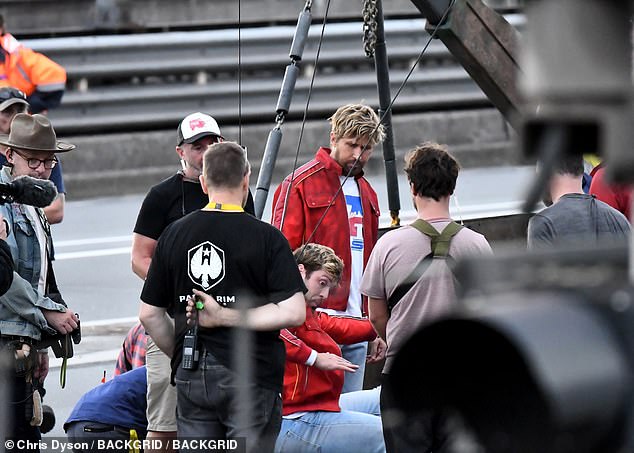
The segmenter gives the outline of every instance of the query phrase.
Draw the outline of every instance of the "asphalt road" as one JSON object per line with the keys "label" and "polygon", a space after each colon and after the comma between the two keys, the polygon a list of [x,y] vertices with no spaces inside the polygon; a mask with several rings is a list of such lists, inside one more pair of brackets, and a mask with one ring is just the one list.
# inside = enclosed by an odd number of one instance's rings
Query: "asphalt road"
{"label": "asphalt road", "polygon": [[[69,306],[80,313],[84,334],[82,343],[76,347],[76,356],[68,361],[66,389],[61,389],[59,382],[59,361],[52,360],[53,365],[46,386],[48,392],[44,402],[55,408],[57,419],[55,430],[46,436],[63,436],[62,424],[81,395],[91,388],[99,384],[105,370],[108,378],[112,378],[116,356],[128,328],[133,325],[138,313],[139,294],[142,288],[142,281],[132,273],[130,266],[131,233],[144,195],[138,195],[67,202],[64,223],[52,227],[56,252],[55,271],[60,288]],[[456,192],[456,198],[452,203],[452,216],[466,219],[517,212],[524,191],[533,174],[533,169],[526,167],[502,167],[493,169],[469,169],[462,172]],[[413,217],[407,185],[402,180],[400,186],[403,224]],[[369,177],[379,195],[381,210],[385,215],[388,211],[385,184],[382,178]],[[386,226],[390,220],[384,215],[381,223]]]}
{"label": "asphalt road", "polygon": [[[137,315],[139,295],[143,282],[133,274],[130,267],[130,254],[131,234],[144,194],[68,202],[64,222],[53,227],[54,240],[56,252],[55,273],[68,305],[80,312],[82,321],[87,322],[133,317]],[[451,206],[453,218],[466,219],[502,215],[517,212],[526,186],[534,171],[528,167],[500,167],[491,169],[469,169],[462,172]],[[386,226],[389,222],[386,190],[384,179],[370,178],[377,190],[382,214],[381,224]],[[412,204],[407,185],[400,181],[401,217],[404,224],[413,217]],[[265,208],[265,221],[270,213],[270,208]]]}

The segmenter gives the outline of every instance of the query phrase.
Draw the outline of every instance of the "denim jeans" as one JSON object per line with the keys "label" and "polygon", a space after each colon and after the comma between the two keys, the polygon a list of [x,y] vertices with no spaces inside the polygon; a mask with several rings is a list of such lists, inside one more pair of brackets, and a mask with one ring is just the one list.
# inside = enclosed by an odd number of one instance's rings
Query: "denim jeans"
{"label": "denim jeans", "polygon": [[345,372],[343,389],[341,393],[345,393],[359,391],[363,389],[363,385],[368,343],[366,342],[359,343],[348,345],[341,345],[342,357],[360,367],[353,373],[349,372]]}
{"label": "denim jeans", "polygon": [[[320,411],[308,412],[297,419],[282,419],[282,428],[275,447],[275,453],[316,452],[327,453],[344,452],[348,453],[359,452],[385,452],[380,416],[378,416],[380,387],[372,390],[352,392],[340,396],[341,412],[330,412]],[[359,412],[364,409],[371,413]]]}
{"label": "denim jeans", "polygon": [[346,452],[383,453],[385,450],[380,417],[363,413],[342,410],[341,412],[331,412],[319,411],[309,412],[296,419],[282,419],[282,428],[275,447],[275,453],[327,453]]}
{"label": "denim jeans", "polygon": [[358,392],[350,392],[340,395],[339,401],[340,409],[349,411],[358,412],[380,416],[380,397],[381,387],[379,386],[373,389],[357,391]]}
{"label": "denim jeans", "polygon": [[[212,354],[203,349],[197,370],[184,370],[179,366],[175,378],[177,390],[177,422],[179,439],[190,438],[218,439],[231,438],[246,438],[247,451],[272,452],[280,429],[281,417],[281,398],[279,392],[250,383],[248,387],[241,387],[239,378],[235,372],[220,364]],[[248,426],[240,424],[239,396],[250,392],[249,408],[247,408]]]}

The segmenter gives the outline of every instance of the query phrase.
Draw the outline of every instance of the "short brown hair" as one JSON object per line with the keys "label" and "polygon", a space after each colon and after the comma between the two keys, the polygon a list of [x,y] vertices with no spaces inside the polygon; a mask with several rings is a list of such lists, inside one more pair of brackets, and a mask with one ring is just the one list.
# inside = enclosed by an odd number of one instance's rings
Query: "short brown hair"
{"label": "short brown hair", "polygon": [[217,188],[236,188],[240,186],[245,175],[247,175],[250,169],[250,165],[247,159],[244,149],[234,142],[221,142],[212,144],[203,156],[203,174],[207,186]]}
{"label": "short brown hair", "polygon": [[347,138],[368,137],[370,147],[381,142],[385,135],[384,126],[380,123],[380,119],[371,107],[361,104],[347,104],[337,109],[337,110],[330,119],[332,133],[338,138]]}
{"label": "short brown hair", "polygon": [[446,145],[441,145],[434,142],[424,142],[409,152],[405,158],[405,170],[409,181],[413,187],[415,195],[432,198],[438,202],[442,197],[453,195],[455,188],[460,166],[456,159],[448,152]]}
{"label": "short brown hair", "polygon": [[581,154],[575,154],[567,153],[563,155],[558,157],[553,164],[553,172],[563,175],[569,175],[577,177],[582,176],[584,172],[584,168],[583,157]]}
{"label": "short brown hair", "polygon": [[329,275],[335,284],[340,281],[343,270],[343,262],[341,258],[337,256],[332,248],[320,244],[308,243],[294,251],[294,256],[298,265],[302,264],[306,270],[306,277],[309,277],[314,271],[323,270]]}

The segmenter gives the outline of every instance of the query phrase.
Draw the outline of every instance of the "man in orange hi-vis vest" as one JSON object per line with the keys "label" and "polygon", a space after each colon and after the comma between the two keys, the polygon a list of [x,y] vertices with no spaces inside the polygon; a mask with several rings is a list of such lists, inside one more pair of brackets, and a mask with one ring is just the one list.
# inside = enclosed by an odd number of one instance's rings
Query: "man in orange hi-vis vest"
{"label": "man in orange hi-vis vest", "polygon": [[31,113],[46,113],[49,109],[56,108],[60,103],[64,92],[66,80],[66,72],[63,67],[54,62],[44,55],[24,46],[10,34],[5,32],[4,19],[0,14],[0,87],[7,86],[16,88],[24,92],[30,105]]}

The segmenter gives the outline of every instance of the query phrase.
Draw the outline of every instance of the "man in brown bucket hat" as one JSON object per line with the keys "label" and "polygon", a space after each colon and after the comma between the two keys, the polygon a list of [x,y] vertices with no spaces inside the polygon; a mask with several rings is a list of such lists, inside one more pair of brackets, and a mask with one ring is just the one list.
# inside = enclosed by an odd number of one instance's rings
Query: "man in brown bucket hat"
{"label": "man in brown bucket hat", "polygon": [[[10,248],[16,272],[10,288],[0,299],[0,351],[15,363],[15,369],[9,368],[10,395],[4,403],[8,421],[13,421],[7,432],[9,436],[18,439],[36,440],[40,438],[39,425],[41,421],[38,411],[39,389],[48,372],[48,359],[47,350],[38,350],[37,342],[41,339],[43,333],[52,335],[69,333],[79,326],[76,314],[65,306],[56,284],[50,259],[51,242],[50,228],[41,208],[14,202],[0,205],[0,239],[5,239]],[[12,122],[9,136],[0,134],[0,150],[5,152],[8,163],[0,172],[0,183],[11,183],[16,177],[24,175],[40,179],[47,179],[57,162],[55,153],[71,151],[76,146],[58,141],[49,119],[43,115],[17,114]]]}

